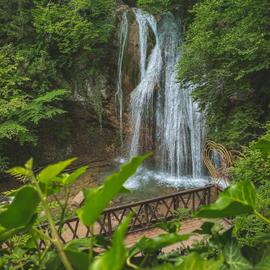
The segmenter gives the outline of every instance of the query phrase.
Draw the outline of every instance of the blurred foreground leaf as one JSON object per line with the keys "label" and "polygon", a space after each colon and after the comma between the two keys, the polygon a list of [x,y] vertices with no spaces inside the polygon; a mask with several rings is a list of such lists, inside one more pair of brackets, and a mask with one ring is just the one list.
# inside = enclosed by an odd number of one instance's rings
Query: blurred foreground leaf
{"label": "blurred foreground leaf", "polygon": [[78,215],[80,219],[84,224],[84,225],[89,226],[93,225],[102,212],[109,204],[112,199],[121,192],[123,191],[123,185],[128,179],[131,176],[136,172],[138,168],[144,161],[144,160],[151,155],[148,154],[144,156],[139,156],[134,158],[129,162],[121,166],[120,171],[106,178],[103,185],[101,187],[89,190],[86,196],[84,206],[78,211]]}
{"label": "blurred foreground leaf", "polygon": [[243,214],[247,214],[252,213],[255,209],[256,193],[254,185],[248,181],[243,181],[229,187],[219,195],[219,197],[216,202],[208,206],[204,206],[199,209],[194,215],[195,217],[216,218],[221,218],[235,216]]}

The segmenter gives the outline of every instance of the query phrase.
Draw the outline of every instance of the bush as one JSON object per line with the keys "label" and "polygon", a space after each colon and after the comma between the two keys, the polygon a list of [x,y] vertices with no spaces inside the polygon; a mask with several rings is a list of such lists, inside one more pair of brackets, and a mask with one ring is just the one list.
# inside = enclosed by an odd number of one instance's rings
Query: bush
{"label": "bush", "polygon": [[[225,232],[210,222],[205,222],[196,233],[205,236],[207,240],[199,245],[166,254],[161,252],[162,248],[187,240],[192,235],[182,235],[178,233],[181,224],[175,220],[160,224],[167,232],[152,239],[143,237],[134,245],[127,249],[124,244],[124,237],[133,216],[127,216],[114,233],[112,240],[105,239],[101,236],[90,235],[89,239],[75,239],[63,245],[59,234],[63,229],[63,218],[56,227],[48,201],[48,196],[56,194],[63,188],[67,197],[64,205],[58,201],[64,219],[67,206],[69,190],[78,177],[87,171],[87,167],[80,168],[70,174],[62,172],[76,159],[70,159],[46,167],[39,173],[35,175],[32,169],[33,161],[29,160],[24,167],[15,167],[8,172],[22,180],[27,184],[9,195],[13,198],[9,205],[1,206],[0,213],[0,269],[6,269],[69,270],[102,269],[106,270],[139,269],[162,269],[166,270],[175,269],[183,270],[212,269],[219,270],[242,269],[269,269],[270,263],[269,250],[250,249],[252,256],[244,253],[229,229]],[[139,166],[149,155],[141,157],[135,157],[129,163],[122,165],[119,171],[106,178],[102,186],[85,190],[85,200],[83,205],[77,212],[79,220],[93,233],[94,225],[102,212],[116,195],[127,190],[122,186],[128,178],[134,174]],[[254,185],[247,181],[241,181],[221,193],[219,199],[212,205],[204,206],[195,213],[195,217],[212,218],[222,218],[247,214],[252,214],[268,225],[270,222],[256,206],[257,196]],[[40,217],[46,217],[48,224],[48,229],[40,227]],[[41,250],[39,244],[42,239],[48,248]],[[265,235],[261,238],[265,241],[269,241],[269,235]],[[185,211],[179,210],[180,215],[189,214]]]}
{"label": "bush", "polygon": [[[252,181],[256,187],[258,193],[257,208],[264,212],[265,216],[270,217],[270,158],[266,152],[268,142],[270,142],[270,128],[268,125],[266,134],[250,144],[249,147],[246,147],[241,157],[232,169],[232,177],[235,182],[246,180]],[[265,234],[270,234],[270,226],[260,221],[253,215],[238,217],[235,220],[235,233],[240,243],[249,246],[257,246],[267,244],[262,242],[262,236]]]}

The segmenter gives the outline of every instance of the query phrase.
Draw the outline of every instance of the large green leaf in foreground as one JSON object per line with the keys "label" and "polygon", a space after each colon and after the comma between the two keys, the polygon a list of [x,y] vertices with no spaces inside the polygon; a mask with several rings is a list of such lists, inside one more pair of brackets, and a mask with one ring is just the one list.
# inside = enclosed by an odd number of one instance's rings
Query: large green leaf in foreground
{"label": "large green leaf in foreground", "polygon": [[269,270],[270,268],[270,253],[266,254],[268,255],[263,256],[263,257],[259,263],[255,266],[254,270]]}
{"label": "large green leaf in foreground", "polygon": [[128,217],[123,222],[118,228],[116,232],[114,233],[112,243],[112,247],[103,254],[100,256],[96,257],[95,261],[93,263],[89,268],[89,270],[119,270],[123,269],[127,256],[127,251],[124,245],[124,239],[129,223],[131,219],[132,218]]}
{"label": "large green leaf in foreground", "polygon": [[216,202],[208,206],[203,206],[196,212],[194,216],[196,217],[217,218],[221,218],[251,213],[253,212],[255,208],[256,194],[254,185],[248,181],[243,181],[229,187],[219,195],[219,197]]}
{"label": "large green leaf in foreground", "polygon": [[28,225],[32,220],[33,216],[34,216],[40,200],[39,196],[37,192],[33,187],[29,186],[25,186],[17,191],[14,199],[11,204],[6,207],[0,214],[0,225],[8,229],[12,229]]}
{"label": "large green leaf in foreground", "polygon": [[176,243],[184,241],[189,239],[190,235],[186,234],[187,235],[180,235],[176,233],[169,233],[167,234],[159,235],[158,237],[152,238],[154,239],[144,237],[142,238],[136,243],[135,248],[141,252],[146,253],[156,252],[158,250]]}
{"label": "large green leaf in foreground", "polygon": [[249,270],[253,269],[252,265],[251,264],[247,259],[242,256],[240,248],[237,244],[236,242],[232,241],[225,245],[224,252],[224,254],[223,252],[227,264],[230,266],[230,270]]}
{"label": "large green leaf in foreground", "polygon": [[186,257],[185,257],[184,261],[181,265],[176,267],[175,269],[180,270],[221,270],[222,264],[223,264],[222,261],[218,260],[208,260],[201,258],[199,254],[195,253],[191,253]]}
{"label": "large green leaf in foreground", "polygon": [[121,166],[120,171],[112,175],[107,177],[104,182],[103,186],[98,188],[89,190],[85,200],[84,206],[78,211],[78,215],[81,221],[87,226],[92,226],[102,212],[108,205],[113,198],[123,190],[123,185],[128,179],[131,176],[137,171],[138,167],[142,164],[144,160],[150,156],[149,154],[133,158],[130,162]]}

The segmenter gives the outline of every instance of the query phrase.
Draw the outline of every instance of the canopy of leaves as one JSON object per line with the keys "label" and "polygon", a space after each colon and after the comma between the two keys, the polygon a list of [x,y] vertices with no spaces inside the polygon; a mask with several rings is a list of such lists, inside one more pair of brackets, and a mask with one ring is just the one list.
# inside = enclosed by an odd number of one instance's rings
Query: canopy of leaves
{"label": "canopy of leaves", "polygon": [[109,52],[109,42],[112,31],[115,5],[115,0],[70,0],[60,1],[38,0],[0,1],[0,60],[1,64],[0,71],[0,146],[1,152],[0,167],[5,168],[8,158],[12,159],[11,150],[16,152],[16,145],[29,142],[37,145],[39,136],[42,132],[40,126],[58,120],[57,116],[63,114],[68,108],[64,101],[69,99],[68,93],[72,91],[77,81],[83,82],[96,71],[100,69],[103,62]]}
{"label": "canopy of leaves", "polygon": [[[7,244],[10,248],[0,247],[0,267],[4,269],[30,269],[29,265],[35,269],[76,269],[80,270],[89,269],[120,270],[129,267],[136,269],[189,269],[237,270],[252,269],[269,269],[269,248],[261,249],[258,245],[254,248],[241,247],[232,233],[232,228],[226,231],[219,223],[205,222],[200,229],[191,233],[204,235],[203,241],[186,248],[182,241],[188,240],[191,235],[181,235],[177,229],[173,232],[165,233],[153,238],[143,237],[128,249],[125,244],[125,235],[131,223],[132,213],[128,213],[114,233],[112,240],[106,239],[102,235],[96,236],[95,226],[96,222],[100,222],[100,214],[114,197],[123,191],[123,184],[137,169],[147,156],[146,156],[136,157],[122,166],[119,172],[107,177],[103,185],[88,194],[85,204],[79,211],[79,220],[86,225],[91,233],[88,238],[71,240],[66,243],[62,243],[65,237],[64,223],[60,222],[55,223],[49,205],[47,189],[51,189],[56,193],[63,189],[71,189],[70,185],[82,174],[86,171],[86,167],[82,167],[70,174],[63,172],[75,159],[70,159],[48,166],[36,175],[33,171],[33,159],[29,160],[24,167],[16,167],[8,171],[14,176],[28,180],[28,185],[8,195],[13,197],[10,204],[0,205],[0,242]],[[205,218],[237,216],[252,212],[266,224],[270,224],[270,219],[258,212],[259,209],[256,204],[258,194],[251,182],[246,181],[231,185],[228,189],[221,193],[218,200],[210,205],[202,207],[195,214]],[[161,250],[173,244],[178,244],[181,248],[170,253]],[[40,226],[41,218],[44,214],[48,221],[48,225]],[[58,206],[63,210],[62,215],[65,216],[66,209],[61,202],[57,201]],[[50,248],[40,250],[40,240]],[[269,243],[269,234],[262,238]],[[262,147],[260,140],[254,147]],[[266,151],[266,145],[264,141],[263,153]],[[69,193],[66,193],[68,202]]]}
{"label": "canopy of leaves", "polygon": [[[241,158],[236,163],[232,169],[231,172],[234,181],[238,182],[243,180],[247,181],[250,178],[255,185],[258,195],[256,201],[256,208],[263,212],[265,216],[270,217],[269,204],[270,206],[270,159],[269,155],[270,151],[270,135],[269,126],[267,126],[267,132],[256,141],[252,142],[249,146],[245,148]],[[270,233],[270,226],[259,220],[253,215],[249,215],[242,217],[238,217],[234,220],[235,224],[235,234],[242,245],[253,246],[268,245],[263,241],[263,236]],[[268,151],[266,150],[268,145]]]}
{"label": "canopy of leaves", "polygon": [[260,123],[264,123],[269,115],[270,91],[270,79],[269,75],[270,69],[270,36],[269,32],[270,20],[269,0],[256,1],[228,0],[204,0],[195,5],[192,12],[194,19],[187,32],[185,41],[181,50],[182,56],[179,65],[179,76],[183,83],[191,83],[195,86],[194,96],[199,102],[202,109],[206,110],[211,137],[231,147],[239,147],[239,143],[245,143],[254,138],[260,127]]}
{"label": "canopy of leaves", "polygon": [[198,0],[147,0],[137,0],[136,2],[139,7],[150,12],[154,14],[158,14],[169,11],[177,14],[177,16],[180,16],[182,21],[183,25],[187,25],[191,20],[191,15],[189,11],[191,10],[194,4],[198,2]]}
{"label": "canopy of leaves", "polygon": [[172,0],[138,0],[137,2],[138,6],[142,8],[150,11],[156,13],[161,13],[165,11],[169,11],[172,7],[178,1]]}

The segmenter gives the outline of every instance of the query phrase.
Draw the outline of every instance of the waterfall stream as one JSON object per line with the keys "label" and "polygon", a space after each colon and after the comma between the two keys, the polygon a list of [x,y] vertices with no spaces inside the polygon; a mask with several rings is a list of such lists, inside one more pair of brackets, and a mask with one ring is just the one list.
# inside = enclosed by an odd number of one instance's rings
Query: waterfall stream
{"label": "waterfall stream", "polygon": [[123,12],[122,20],[120,30],[120,51],[118,61],[118,73],[116,89],[116,95],[117,101],[119,108],[119,113],[120,131],[120,135],[121,145],[123,145],[123,98],[122,79],[123,65],[124,53],[127,46],[128,32],[128,21],[127,12]]}
{"label": "waterfall stream", "polygon": [[[134,14],[138,30],[140,81],[136,88],[132,92],[130,96],[130,103],[132,134],[130,141],[129,158],[151,150],[155,152],[156,170],[165,173],[176,178],[186,177],[193,178],[201,178],[204,173],[204,169],[202,157],[203,153],[203,146],[206,133],[204,126],[203,114],[199,112],[197,104],[191,98],[192,86],[182,90],[177,80],[177,75],[176,64],[181,60],[181,56],[179,52],[179,46],[181,42],[181,25],[174,16],[170,13],[163,14],[158,22],[154,16],[139,9],[135,8],[131,10]],[[120,112],[123,108],[123,91],[121,82],[124,53],[124,49],[128,44],[128,32],[129,24],[127,14],[125,13],[122,21],[119,59],[118,66],[118,73],[117,94],[120,106]],[[150,32],[152,35],[150,42]]]}

